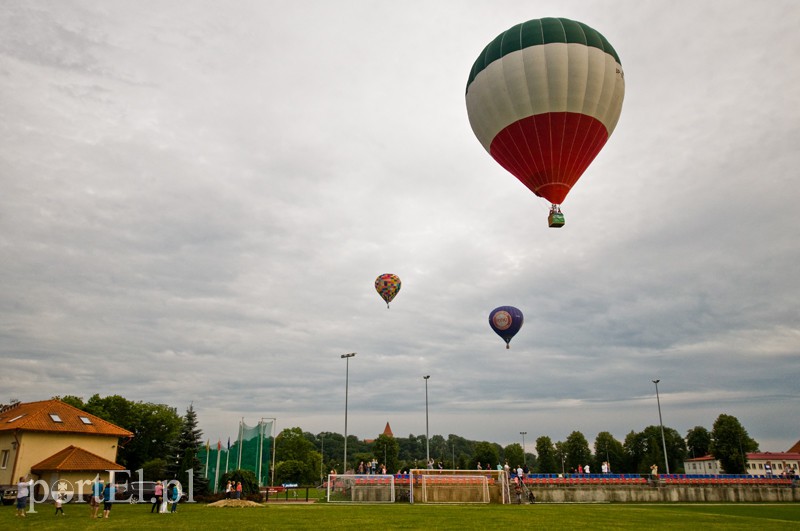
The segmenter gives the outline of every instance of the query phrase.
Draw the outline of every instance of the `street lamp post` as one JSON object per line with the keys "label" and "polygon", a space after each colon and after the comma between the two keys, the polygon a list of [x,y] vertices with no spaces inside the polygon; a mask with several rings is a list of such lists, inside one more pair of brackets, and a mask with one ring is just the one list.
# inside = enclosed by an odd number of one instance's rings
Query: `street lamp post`
{"label": "street lamp post", "polygon": [[521,431],[520,433],[522,437],[523,457],[523,462],[524,466],[526,466],[526,462],[525,443],[525,435],[528,433],[525,431]]}
{"label": "street lamp post", "polygon": [[430,375],[426,375],[422,377],[425,381],[425,388],[426,410],[426,468],[428,467],[430,462],[429,441],[429,428],[428,405],[428,380],[430,377]]}
{"label": "street lamp post", "polygon": [[660,381],[660,379],[652,380],[655,385],[656,392],[659,417],[663,450],[664,454],[666,471],[667,474],[670,474],[666,445],[661,411],[660,404],[660,400],[658,390],[658,384]]}
{"label": "street lamp post", "polygon": [[348,406],[349,378],[349,359],[355,356],[357,354],[355,352],[341,355],[341,359],[346,359],[346,389],[345,412],[344,446],[344,450],[343,473],[347,473],[347,436],[348,438],[347,424],[348,414],[347,416]]}
{"label": "street lamp post", "polygon": [[324,482],[324,437],[321,433],[320,435],[321,443],[321,450],[320,473],[320,484],[322,485]]}

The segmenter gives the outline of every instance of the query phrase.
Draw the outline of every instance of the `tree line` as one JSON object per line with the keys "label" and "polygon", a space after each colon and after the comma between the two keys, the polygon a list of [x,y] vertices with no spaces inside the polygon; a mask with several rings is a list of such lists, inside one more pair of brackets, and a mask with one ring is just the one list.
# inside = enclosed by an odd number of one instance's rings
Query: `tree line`
{"label": "tree line", "polygon": [[[684,438],[677,430],[665,426],[662,434],[660,426],[648,426],[640,432],[632,431],[620,442],[608,430],[598,433],[592,446],[580,431],[573,431],[562,441],[553,441],[549,436],[541,435],[534,442],[535,452],[517,442],[504,446],[492,442],[470,440],[454,434],[431,436],[427,442],[425,435],[389,436],[382,434],[373,440],[361,440],[350,434],[347,439],[347,470],[357,470],[358,464],[376,462],[386,466],[388,473],[399,473],[414,468],[425,468],[428,454],[437,467],[456,469],[494,468],[498,465],[522,466],[535,473],[569,473],[589,464],[593,473],[599,473],[603,462],[608,464],[610,472],[648,474],[653,463],[662,471],[666,470],[664,447],[670,472],[683,473],[683,461],[688,457],[716,456],[726,473],[746,473],[746,453],[758,451],[758,445],[735,416],[720,414],[710,430],[700,425],[690,429]],[[135,436],[119,448],[118,462],[129,470],[143,469],[145,479],[176,478],[186,482],[186,470],[195,469],[195,487],[200,493],[205,487],[202,477],[202,466],[196,454],[205,444],[196,413],[190,404],[184,415],[179,415],[176,408],[165,405],[130,401],[118,395],[103,397],[95,394],[87,400],[74,396],[54,397],[133,432]],[[312,433],[293,427],[282,430],[271,443],[274,448],[274,484],[293,483],[310,485],[322,482],[330,471],[343,472],[344,436],[334,432]]]}

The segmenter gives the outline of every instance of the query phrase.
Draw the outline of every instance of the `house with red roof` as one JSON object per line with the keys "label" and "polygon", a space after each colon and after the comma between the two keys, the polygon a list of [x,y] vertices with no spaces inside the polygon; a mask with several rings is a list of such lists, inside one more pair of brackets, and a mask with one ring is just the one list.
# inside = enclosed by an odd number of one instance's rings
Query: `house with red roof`
{"label": "house with red roof", "polygon": [[56,399],[35,402],[15,403],[0,409],[0,489],[6,490],[15,489],[19,478],[24,477],[40,482],[36,492],[43,490],[42,482],[48,486],[48,492],[66,490],[77,495],[88,495],[90,482],[98,475],[106,481],[113,480],[114,471],[123,470],[122,466],[116,463],[118,446],[133,437],[133,433],[127,430]]}

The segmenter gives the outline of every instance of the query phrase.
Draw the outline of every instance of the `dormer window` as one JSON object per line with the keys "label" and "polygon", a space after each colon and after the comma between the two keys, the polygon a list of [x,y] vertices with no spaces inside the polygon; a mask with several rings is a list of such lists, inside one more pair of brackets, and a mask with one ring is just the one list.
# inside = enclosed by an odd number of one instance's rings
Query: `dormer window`
{"label": "dormer window", "polygon": [[50,413],[49,415],[50,417],[54,422],[61,423],[63,422],[59,415],[55,413]]}
{"label": "dormer window", "polygon": [[92,424],[92,422],[90,418],[86,416],[79,416],[79,418],[83,424],[90,425]]}

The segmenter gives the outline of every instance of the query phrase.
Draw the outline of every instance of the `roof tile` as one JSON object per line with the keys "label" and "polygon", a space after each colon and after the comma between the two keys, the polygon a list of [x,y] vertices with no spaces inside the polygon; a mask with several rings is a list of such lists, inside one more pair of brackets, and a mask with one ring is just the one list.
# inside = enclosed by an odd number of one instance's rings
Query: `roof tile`
{"label": "roof tile", "polygon": [[[132,437],[133,433],[114,424],[72,406],[57,399],[15,404],[0,410],[0,432],[16,430],[107,435],[119,437]],[[85,423],[80,417],[88,418],[91,423]],[[56,415],[60,422],[54,419],[51,415]]]}
{"label": "roof tile", "polygon": [[46,471],[90,471],[113,470],[124,470],[123,466],[78,447],[72,445],[32,466],[31,471],[37,474]]}

